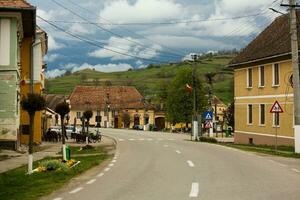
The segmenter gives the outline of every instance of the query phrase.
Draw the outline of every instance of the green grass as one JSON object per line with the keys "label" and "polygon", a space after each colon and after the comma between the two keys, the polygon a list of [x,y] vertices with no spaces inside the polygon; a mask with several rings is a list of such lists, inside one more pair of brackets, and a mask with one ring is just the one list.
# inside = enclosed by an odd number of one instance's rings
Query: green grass
{"label": "green grass", "polygon": [[285,157],[300,158],[300,154],[298,153],[294,153],[294,147],[288,146],[278,146],[277,151],[278,152],[275,152],[275,148],[274,146],[260,145],[250,145],[242,144],[224,143],[218,143],[218,144],[230,147],[235,148],[246,151],[248,151],[265,154],[279,156]]}
{"label": "green grass", "polygon": [[[84,146],[86,146],[84,145],[82,146],[69,146],[69,148],[71,152],[71,157],[77,155],[88,154],[92,154],[103,153],[104,151],[104,147],[98,146],[93,147],[93,148],[79,150]],[[62,152],[61,151],[57,154],[60,154],[60,156]]]}
{"label": "green grass", "polygon": [[[108,157],[107,155],[98,155],[94,156],[79,157],[74,159],[82,162],[73,168],[72,168],[66,172],[61,171],[57,172],[53,171],[51,172],[35,173],[31,175],[26,175],[26,166],[11,170],[7,172],[0,174],[0,199],[5,200],[34,200],[49,194],[53,191],[61,187],[72,178],[79,175],[94,166],[99,165],[102,161]],[[34,162],[34,167],[38,167],[38,162]]]}
{"label": "green grass", "polygon": [[[62,94],[69,95],[76,85],[96,85],[95,80],[99,79],[100,83],[97,85],[104,85],[105,81],[110,81],[114,85],[119,86],[130,85],[134,86],[146,97],[151,99],[155,104],[155,98],[160,81],[170,82],[174,76],[175,77],[178,70],[184,67],[191,67],[191,65],[186,63],[179,63],[175,64],[167,64],[155,65],[149,68],[129,71],[121,72],[106,73],[88,70],[79,71],[67,76],[47,80],[46,87],[48,93],[53,94]],[[203,58],[200,63],[197,63],[197,74],[202,79],[204,84],[206,84],[206,80],[204,78],[204,74],[208,72],[219,72],[220,74],[214,79],[213,91],[218,97],[226,103],[232,102],[233,98],[233,76],[232,72],[228,71],[224,74],[224,68],[234,56],[232,55],[218,55],[211,58]],[[80,78],[84,74],[87,78],[85,81]]]}

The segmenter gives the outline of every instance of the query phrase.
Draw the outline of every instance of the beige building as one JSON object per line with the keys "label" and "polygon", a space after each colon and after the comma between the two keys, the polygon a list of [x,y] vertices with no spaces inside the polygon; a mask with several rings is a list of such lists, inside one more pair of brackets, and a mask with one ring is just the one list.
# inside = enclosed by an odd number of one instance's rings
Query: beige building
{"label": "beige building", "polygon": [[[261,33],[235,58],[231,61],[230,66],[234,71],[234,85],[235,107],[235,143],[249,143],[274,145],[276,132],[278,133],[278,144],[285,145],[294,145],[294,136],[293,89],[291,85],[292,68],[291,63],[291,44],[289,30],[289,22],[287,14],[279,17]],[[280,114],[274,114],[269,112],[275,101],[278,101],[284,112]]]}
{"label": "beige building", "polygon": [[95,126],[115,128],[132,128],[135,126],[140,125],[140,127],[144,127],[144,125],[157,125],[159,130],[165,127],[165,117],[158,112],[156,117],[154,106],[153,106],[145,101],[143,96],[133,87],[125,86],[109,86],[105,87],[99,86],[76,86],[68,99],[71,107],[70,118],[71,124],[74,120],[77,124],[81,124],[81,118],[85,110],[90,110],[93,112],[93,116],[90,120],[90,125]]}

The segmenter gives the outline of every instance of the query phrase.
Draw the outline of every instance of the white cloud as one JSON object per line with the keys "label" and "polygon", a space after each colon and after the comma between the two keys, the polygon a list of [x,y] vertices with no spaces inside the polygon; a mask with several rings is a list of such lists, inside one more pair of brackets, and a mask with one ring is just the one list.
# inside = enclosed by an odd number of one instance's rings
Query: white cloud
{"label": "white cloud", "polygon": [[46,62],[53,62],[60,58],[61,56],[58,54],[49,54],[45,56],[44,59]]}
{"label": "white cloud", "polygon": [[70,70],[76,67],[78,67],[78,64],[72,63],[68,63],[64,65],[62,65],[62,67],[63,69]]}
{"label": "white cloud", "polygon": [[87,27],[80,24],[73,24],[69,29],[70,32],[77,34],[92,34],[96,31],[90,28],[87,28]]}
{"label": "white cloud", "polygon": [[[88,53],[88,55],[92,57],[103,58],[111,58],[111,60],[126,60],[133,59],[133,57],[132,56],[137,57],[148,59],[158,56],[159,52],[158,51],[162,48],[158,45],[153,45],[149,46],[145,45],[145,46],[138,45],[144,43],[140,40],[134,39],[130,37],[122,38],[112,37],[108,40],[108,44],[102,48]],[[121,52],[119,53],[113,52],[106,49],[110,49],[114,51]],[[129,55],[133,55],[131,56],[127,56]]]}
{"label": "white cloud", "polygon": [[49,51],[51,51],[63,48],[65,47],[65,45],[61,43],[56,42],[56,40],[50,35],[48,35],[48,47]]}
{"label": "white cloud", "polygon": [[118,0],[114,1],[109,1],[105,4],[103,9],[100,12],[100,17],[107,19],[111,21],[120,23],[125,22],[140,22],[160,20],[169,19],[174,19],[174,17],[179,16],[182,12],[182,5],[172,0],[138,0],[132,3],[127,0]]}
{"label": "white cloud", "polygon": [[49,78],[54,78],[62,75],[65,74],[66,70],[55,69],[53,70],[46,71],[46,77]]}
{"label": "white cloud", "polygon": [[74,68],[73,66],[72,73],[78,71],[85,69],[93,69],[97,71],[106,72],[113,72],[122,71],[126,71],[133,68],[132,66],[126,63],[112,64],[103,64],[105,65],[99,64],[95,65],[91,65],[87,63],[85,63],[80,66],[76,66]]}

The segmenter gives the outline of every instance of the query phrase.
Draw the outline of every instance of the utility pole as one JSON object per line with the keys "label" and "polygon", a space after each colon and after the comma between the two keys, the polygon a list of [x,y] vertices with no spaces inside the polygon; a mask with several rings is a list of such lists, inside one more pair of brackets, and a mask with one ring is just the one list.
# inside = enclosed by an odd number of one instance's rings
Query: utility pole
{"label": "utility pole", "polygon": [[193,84],[193,140],[198,140],[198,129],[197,112],[197,105],[196,88],[196,82],[195,78],[196,74],[196,64],[197,56],[196,54],[192,54],[191,56],[193,61],[192,80]]}
{"label": "utility pole", "polygon": [[300,153],[300,97],[299,76],[299,68],[298,47],[297,28],[296,7],[300,7],[296,4],[295,0],[289,0],[289,4],[281,4],[281,6],[288,6],[290,9],[290,23],[291,45],[292,62],[293,72],[293,80],[294,102],[294,133],[295,151],[296,153]]}

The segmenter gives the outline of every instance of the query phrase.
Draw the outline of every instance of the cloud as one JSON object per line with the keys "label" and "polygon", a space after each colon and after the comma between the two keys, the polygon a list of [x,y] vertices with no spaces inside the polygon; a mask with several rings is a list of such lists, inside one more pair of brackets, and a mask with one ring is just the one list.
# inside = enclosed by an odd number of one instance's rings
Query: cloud
{"label": "cloud", "polygon": [[48,47],[49,51],[51,51],[63,48],[66,46],[62,43],[58,43],[51,35],[48,35]]}
{"label": "cloud", "polygon": [[58,54],[49,54],[45,56],[44,59],[46,62],[53,62],[60,58],[61,56]]}
{"label": "cloud", "polygon": [[106,72],[113,72],[122,71],[126,71],[133,68],[132,66],[126,63],[112,64],[113,63],[108,64],[104,64],[104,65],[101,64],[93,65],[86,63],[83,64],[79,66],[80,65],[78,65],[74,67],[73,66],[72,73],[78,71],[85,69],[92,69],[97,71]]}
{"label": "cloud", "polygon": [[109,1],[105,4],[103,9],[100,12],[100,22],[102,17],[114,22],[122,23],[123,22],[140,22],[160,20],[170,19],[174,19],[174,17],[179,16],[182,12],[182,5],[172,0],[138,0],[133,3],[127,0],[119,0],[115,1]]}
{"label": "cloud", "polygon": [[[162,48],[158,45],[146,45],[144,46],[138,45],[144,43],[140,40],[134,39],[130,37],[120,38],[116,37],[112,37],[108,40],[108,44],[104,46],[105,47],[88,53],[88,56],[99,58],[111,58],[111,60],[126,60],[133,59],[133,57],[140,57],[146,59],[154,58],[155,57],[159,55],[159,50]],[[108,49],[110,49],[114,51],[120,52],[121,54],[107,50]],[[132,56],[127,56],[130,55]]]}
{"label": "cloud", "polygon": [[55,69],[53,70],[47,70],[45,75],[46,75],[47,78],[54,78],[62,75],[66,73],[66,70]]}
{"label": "cloud", "polygon": [[87,28],[87,27],[80,24],[73,24],[69,29],[70,32],[82,35],[85,34],[92,34],[96,31],[90,28]]}

